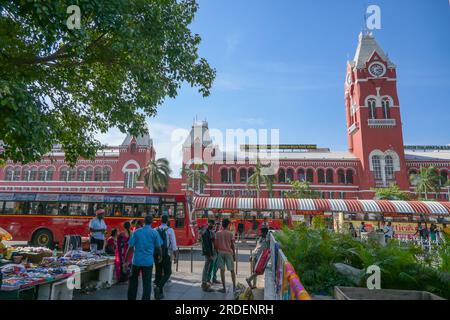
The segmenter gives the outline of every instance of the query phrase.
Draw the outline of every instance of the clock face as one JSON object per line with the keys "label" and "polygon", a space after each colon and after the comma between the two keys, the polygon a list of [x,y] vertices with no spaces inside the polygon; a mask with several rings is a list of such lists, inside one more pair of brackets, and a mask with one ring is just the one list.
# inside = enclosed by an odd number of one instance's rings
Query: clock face
{"label": "clock face", "polygon": [[386,71],[384,65],[380,63],[374,63],[369,66],[369,70],[370,74],[376,77],[380,77],[384,75],[385,71]]}

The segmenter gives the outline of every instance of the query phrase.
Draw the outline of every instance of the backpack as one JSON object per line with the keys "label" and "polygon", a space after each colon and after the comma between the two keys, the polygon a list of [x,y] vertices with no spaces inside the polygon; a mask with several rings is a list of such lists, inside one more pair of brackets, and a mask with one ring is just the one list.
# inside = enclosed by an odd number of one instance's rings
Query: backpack
{"label": "backpack", "polygon": [[162,257],[164,258],[169,257],[167,236],[167,232],[168,228],[164,229],[158,228],[157,230],[162,240]]}

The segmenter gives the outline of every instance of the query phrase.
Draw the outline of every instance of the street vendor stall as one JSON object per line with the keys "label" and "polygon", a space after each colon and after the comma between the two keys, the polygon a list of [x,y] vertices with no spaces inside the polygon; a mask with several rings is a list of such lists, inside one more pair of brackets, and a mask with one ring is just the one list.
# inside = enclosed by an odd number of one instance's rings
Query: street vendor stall
{"label": "street vendor stall", "polygon": [[[63,257],[53,256],[51,250],[47,251],[43,248],[18,247],[18,248],[11,247],[6,249],[7,253],[6,258],[14,259],[14,257],[21,257],[20,262],[16,259],[15,263],[11,262],[0,269],[2,280],[0,288],[0,300],[5,299],[36,299],[43,300],[66,299],[72,299],[72,294],[74,289],[80,289],[83,284],[83,278],[90,281],[94,278],[98,288],[112,285],[113,281],[114,267],[114,258],[110,257],[88,252],[77,250],[67,252]],[[32,257],[31,262],[27,257]]]}

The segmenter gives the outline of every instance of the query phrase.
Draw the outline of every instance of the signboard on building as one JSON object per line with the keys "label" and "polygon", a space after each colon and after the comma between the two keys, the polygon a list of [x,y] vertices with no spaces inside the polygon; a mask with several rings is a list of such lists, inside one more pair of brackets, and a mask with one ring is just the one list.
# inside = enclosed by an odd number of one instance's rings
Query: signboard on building
{"label": "signboard on building", "polygon": [[291,144],[269,145],[252,145],[246,144],[240,146],[241,151],[242,150],[315,150],[317,149],[317,145],[313,144]]}
{"label": "signboard on building", "polygon": [[411,145],[407,146],[404,146],[405,151],[406,150],[419,151],[433,151],[446,150],[450,150],[450,145],[440,145],[442,146],[434,145],[425,146],[415,145]]}

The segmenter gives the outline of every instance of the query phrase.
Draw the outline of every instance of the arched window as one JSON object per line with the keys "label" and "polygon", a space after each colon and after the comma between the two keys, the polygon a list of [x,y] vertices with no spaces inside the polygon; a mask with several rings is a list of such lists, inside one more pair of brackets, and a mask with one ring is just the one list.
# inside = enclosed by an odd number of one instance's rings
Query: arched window
{"label": "arched window", "polygon": [[344,170],[343,169],[339,169],[337,172],[338,178],[338,183],[340,184],[344,184],[346,183],[345,174]]}
{"label": "arched window", "polygon": [[390,180],[394,179],[394,165],[392,156],[388,155],[385,158],[385,169],[386,179]]}
{"label": "arched window", "polygon": [[92,181],[93,175],[93,169],[92,167],[88,167],[87,169],[86,167],[85,176],[85,181]]}
{"label": "arched window", "polygon": [[40,168],[39,169],[38,180],[41,181],[46,181],[46,172],[47,172],[46,168],[42,167]]}
{"label": "arched window", "polygon": [[376,155],[375,154],[372,158],[372,165],[374,173],[375,179],[380,180],[382,179],[381,165],[381,161],[380,156]]}
{"label": "arched window", "polygon": [[13,180],[15,181],[19,181],[21,176],[21,168],[19,167],[15,167],[14,169],[14,173]]}
{"label": "arched window", "polygon": [[390,119],[390,99],[387,98],[383,98],[382,103],[383,115],[385,119]]}
{"label": "arched window", "polygon": [[333,183],[334,181],[334,173],[332,169],[327,169],[326,174],[326,183]]}
{"label": "arched window", "polygon": [[228,183],[228,169],[226,168],[222,168],[221,171],[221,182],[224,183]]}
{"label": "arched window", "polygon": [[278,174],[278,182],[283,183],[287,182],[286,181],[286,177],[285,170],[281,168],[280,167]]}
{"label": "arched window", "polygon": [[294,180],[294,170],[292,169],[288,169],[287,172],[286,176],[287,182],[289,182]]}
{"label": "arched window", "polygon": [[5,180],[9,181],[13,181],[14,179],[14,169],[10,167],[6,169],[5,174]]}
{"label": "arched window", "polygon": [[314,173],[313,169],[307,169],[306,174],[306,181],[312,183],[313,183],[314,179],[313,176],[314,178]]}
{"label": "arched window", "polygon": [[376,100],[372,98],[367,100],[367,105],[369,109],[369,118],[372,119],[376,119]]}
{"label": "arched window", "polygon": [[354,174],[353,170],[348,169],[346,172],[346,184],[353,184],[354,182]]}
{"label": "arched window", "polygon": [[127,189],[135,188],[136,186],[137,172],[135,171],[125,171],[124,176],[124,188],[129,188]]}
{"label": "arched window", "polygon": [[29,180],[32,181],[36,181],[38,173],[38,171],[37,167],[32,167],[30,171],[30,175]]}
{"label": "arched window", "polygon": [[448,179],[448,172],[444,170],[440,172],[440,185],[443,186],[447,183]]}
{"label": "arched window", "polygon": [[103,171],[102,173],[102,168],[98,167],[96,167],[94,171],[94,181],[102,181],[102,177]]}
{"label": "arched window", "polygon": [[298,180],[301,181],[305,181],[306,179],[305,170],[303,169],[299,169],[297,173],[298,177]]}
{"label": "arched window", "polygon": [[47,170],[46,182],[47,181],[52,181],[53,179],[54,171],[55,171],[53,167],[49,167]]}
{"label": "arched window", "polygon": [[242,183],[246,183],[247,181],[247,169],[245,168],[241,168],[239,172],[240,180],[238,180]]}
{"label": "arched window", "polygon": [[235,168],[231,168],[229,171],[229,182],[232,183],[236,182],[236,170]]}
{"label": "arched window", "polygon": [[68,181],[69,169],[66,167],[62,168],[61,167],[60,174],[60,181]]}
{"label": "arched window", "polygon": [[30,180],[31,170],[30,168],[26,167],[22,170],[22,181],[28,181]]}
{"label": "arched window", "polygon": [[317,171],[318,179],[318,183],[325,183],[325,174],[323,169],[318,169]]}
{"label": "arched window", "polygon": [[86,172],[85,168],[78,168],[77,173],[77,181],[85,181],[86,173]]}
{"label": "arched window", "polygon": [[110,179],[111,169],[108,167],[104,167],[103,170],[103,177],[102,175],[103,180],[101,181],[109,181]]}

